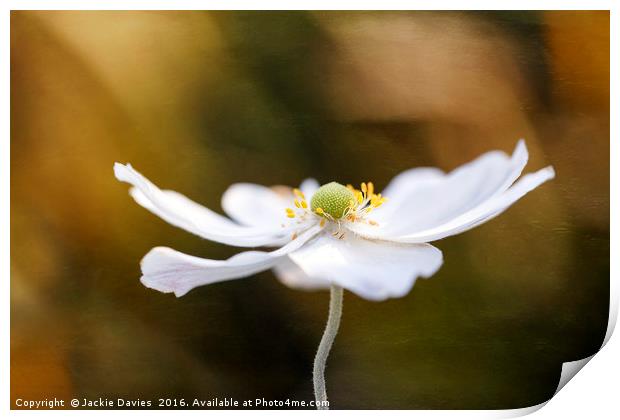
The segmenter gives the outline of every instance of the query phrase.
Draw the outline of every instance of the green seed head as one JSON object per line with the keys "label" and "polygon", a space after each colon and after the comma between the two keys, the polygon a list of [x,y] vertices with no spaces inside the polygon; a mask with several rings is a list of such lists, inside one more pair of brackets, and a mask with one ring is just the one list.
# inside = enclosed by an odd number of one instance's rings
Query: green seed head
{"label": "green seed head", "polygon": [[335,219],[340,219],[344,214],[347,209],[355,199],[354,193],[346,187],[336,182],[331,182],[320,187],[311,198],[311,208],[314,213],[320,208],[324,213],[329,215]]}

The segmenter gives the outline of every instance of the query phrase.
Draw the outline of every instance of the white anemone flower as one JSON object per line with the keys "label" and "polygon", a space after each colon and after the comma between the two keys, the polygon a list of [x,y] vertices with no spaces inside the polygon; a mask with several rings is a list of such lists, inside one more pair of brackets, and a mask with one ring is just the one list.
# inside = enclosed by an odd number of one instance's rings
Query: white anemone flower
{"label": "white anemone flower", "polygon": [[331,288],[330,316],[315,362],[315,392],[318,400],[326,401],[323,373],[326,358],[337,330],[341,311],[342,287],[367,300],[379,301],[407,295],[418,277],[428,278],[437,272],[443,262],[442,251],[428,243],[469,230],[497,216],[522,197],[555,175],[551,166],[519,178],[528,160],[525,142],[520,140],[511,157],[501,151],[491,151],[448,173],[435,168],[415,168],[399,173],[379,195],[371,182],[362,183],[359,189],[333,182],[320,186],[315,179],[307,179],[297,188],[269,187],[248,183],[232,184],[222,197],[222,207],[229,219],[173,191],[160,189],[129,165],[114,164],[116,178],[132,185],[130,193],[136,202],[169,223],[209,240],[240,247],[275,247],[273,251],[246,250],[226,260],[213,260],[188,255],[166,247],[155,247],[143,258],[141,282],[147,287],[180,297],[196,287],[218,282],[243,278],[271,268],[280,281],[289,287],[308,290]]}

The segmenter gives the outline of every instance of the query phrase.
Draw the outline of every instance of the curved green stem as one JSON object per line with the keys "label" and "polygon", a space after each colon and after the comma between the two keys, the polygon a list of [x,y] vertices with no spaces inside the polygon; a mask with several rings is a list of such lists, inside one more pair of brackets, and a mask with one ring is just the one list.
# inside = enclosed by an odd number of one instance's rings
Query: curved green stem
{"label": "curved green stem", "polygon": [[325,330],[324,332],[314,360],[313,375],[313,379],[315,398],[317,402],[317,409],[329,410],[325,382],[325,370],[327,358],[339,328],[342,312],[343,290],[341,286],[332,285],[330,292],[329,314]]}

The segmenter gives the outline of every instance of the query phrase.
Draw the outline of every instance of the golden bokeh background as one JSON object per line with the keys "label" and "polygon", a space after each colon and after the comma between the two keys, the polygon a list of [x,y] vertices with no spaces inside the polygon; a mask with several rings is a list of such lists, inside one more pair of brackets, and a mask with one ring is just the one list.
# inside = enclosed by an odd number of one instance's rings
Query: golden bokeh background
{"label": "golden bokeh background", "polygon": [[541,403],[554,393],[562,362],[586,357],[599,348],[606,330],[609,294],[609,12],[575,11],[549,12],[211,12],[13,11],[11,15],[11,398],[163,398],[312,399],[311,364],[326,317],[328,293],[289,290],[268,273],[198,289],[179,299],[144,288],[139,282],[139,259],[154,246],[165,245],[200,257],[227,258],[240,250],[202,240],[167,224],[136,205],[111,172],[114,161],[129,162],[163,188],[175,189],[219,212],[221,195],[232,182],[297,185],[304,177],[355,183],[370,179],[380,188],[401,170],[422,165],[450,170],[492,148],[511,152],[519,138],[526,138],[531,157],[528,171],[552,163],[558,177],[528,195],[500,217],[465,234],[439,242],[446,261],[436,277],[419,281],[407,297],[375,304],[346,292],[343,323],[327,368],[327,384],[332,408],[437,409],[483,409],[516,408]]}

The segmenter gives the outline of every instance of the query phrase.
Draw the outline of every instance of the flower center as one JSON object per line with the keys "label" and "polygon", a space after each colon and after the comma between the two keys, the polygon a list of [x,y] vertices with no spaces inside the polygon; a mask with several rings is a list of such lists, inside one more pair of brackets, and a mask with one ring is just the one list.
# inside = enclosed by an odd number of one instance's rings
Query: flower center
{"label": "flower center", "polygon": [[339,219],[355,204],[355,195],[350,189],[336,182],[331,182],[320,187],[312,197],[310,204],[312,211],[320,215],[328,215],[335,219]]}
{"label": "flower center", "polygon": [[[344,233],[341,229],[344,223],[365,223],[375,226],[379,224],[368,218],[369,213],[383,204],[388,199],[379,194],[374,194],[374,186],[372,182],[360,184],[360,191],[349,184],[345,186],[335,182],[331,182],[320,187],[311,198],[309,205],[303,192],[298,189],[293,189],[294,201],[294,208],[285,208],[286,216],[291,219],[295,219],[294,223],[302,227],[309,218],[314,219],[318,216],[321,220],[319,226],[323,227],[329,222],[333,231],[332,235],[340,239],[344,238]],[[297,238],[297,232],[292,234],[292,239]],[[282,227],[287,227],[283,222]]]}

